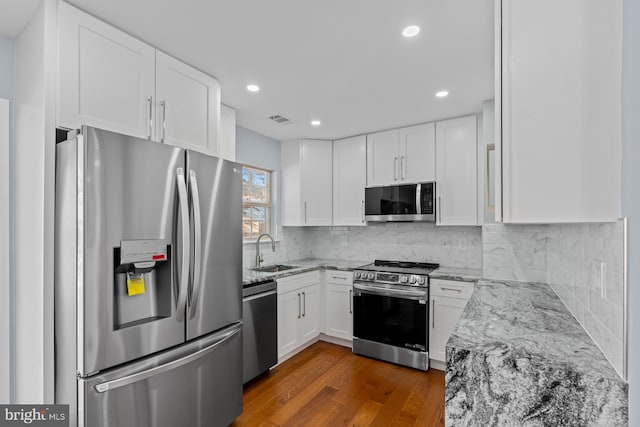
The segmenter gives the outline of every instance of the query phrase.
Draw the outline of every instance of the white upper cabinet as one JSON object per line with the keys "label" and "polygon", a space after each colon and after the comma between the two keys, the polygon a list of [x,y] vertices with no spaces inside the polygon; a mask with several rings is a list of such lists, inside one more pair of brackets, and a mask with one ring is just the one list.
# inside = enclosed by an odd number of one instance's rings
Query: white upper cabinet
{"label": "white upper cabinet", "polygon": [[438,225],[478,225],[477,145],[477,120],[476,115],[436,122],[436,190],[437,196],[436,205],[437,209],[436,220]]}
{"label": "white upper cabinet", "polygon": [[155,106],[152,101],[155,94],[155,49],[148,45],[63,2],[59,2],[59,71],[57,125],[72,129],[78,128],[83,124],[102,128],[125,134],[143,138],[153,138],[152,122],[155,114]]}
{"label": "white upper cabinet", "polygon": [[366,224],[364,218],[364,189],[366,185],[366,136],[362,135],[354,137],[333,141],[333,225],[340,226],[362,226]]}
{"label": "white upper cabinet", "polygon": [[436,180],[435,132],[435,123],[428,123],[399,129],[400,180],[408,182],[427,182]]}
{"label": "white upper cabinet", "polygon": [[300,140],[283,142],[281,151],[282,155],[282,208],[281,217],[283,226],[318,225],[332,225],[332,142],[323,140]]}
{"label": "white upper cabinet", "polygon": [[433,123],[429,123],[410,127],[375,133],[367,135],[367,186],[377,186],[429,181],[433,181],[435,177],[435,132]]}
{"label": "white upper cabinet", "polygon": [[366,135],[367,145],[366,153],[367,165],[367,186],[378,186],[396,183],[398,179],[398,129],[370,134]]}
{"label": "white upper cabinet", "polygon": [[217,142],[220,117],[220,88],[218,82],[213,78],[157,50],[156,57],[156,86],[157,108],[156,132],[157,138],[160,142],[217,156],[218,152]]}
{"label": "white upper cabinet", "polygon": [[571,0],[559,2],[551,0],[509,0],[496,3],[497,82],[496,87],[496,154],[502,157],[495,162],[502,165],[502,187],[498,178],[497,190],[503,192],[496,202],[502,202],[502,213],[496,204],[497,219],[507,223],[541,223],[611,221],[621,217],[621,120],[622,2]]}
{"label": "white upper cabinet", "polygon": [[59,57],[57,126],[74,129],[86,124],[124,134],[166,143],[213,155],[219,155],[220,89],[215,79],[175,59],[83,12],[61,1],[59,7]]}

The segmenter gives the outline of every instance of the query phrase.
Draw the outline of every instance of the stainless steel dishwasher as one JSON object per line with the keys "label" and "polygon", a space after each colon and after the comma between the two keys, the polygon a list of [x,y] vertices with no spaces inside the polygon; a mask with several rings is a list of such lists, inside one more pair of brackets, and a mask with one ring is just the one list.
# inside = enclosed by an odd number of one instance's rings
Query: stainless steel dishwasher
{"label": "stainless steel dishwasher", "polygon": [[277,363],[277,297],[276,282],[272,280],[243,285],[243,384],[247,382],[266,371]]}

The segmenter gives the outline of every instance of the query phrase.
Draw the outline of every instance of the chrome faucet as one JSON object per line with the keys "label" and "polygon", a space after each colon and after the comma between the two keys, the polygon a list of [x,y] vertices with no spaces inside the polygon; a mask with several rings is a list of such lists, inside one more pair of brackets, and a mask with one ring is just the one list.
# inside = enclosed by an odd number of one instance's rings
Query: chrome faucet
{"label": "chrome faucet", "polygon": [[256,243],[256,263],[254,267],[259,268],[261,263],[263,262],[263,258],[261,254],[260,253],[260,249],[259,244],[262,237],[268,237],[271,241],[272,248],[272,252],[275,252],[275,242],[271,235],[267,233],[263,233],[257,238]]}

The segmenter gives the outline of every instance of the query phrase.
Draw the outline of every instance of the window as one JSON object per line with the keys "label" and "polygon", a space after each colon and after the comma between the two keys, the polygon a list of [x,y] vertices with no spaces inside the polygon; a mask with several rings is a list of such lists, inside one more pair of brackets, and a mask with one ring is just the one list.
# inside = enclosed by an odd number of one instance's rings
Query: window
{"label": "window", "polygon": [[261,233],[271,233],[272,194],[271,196],[271,171],[266,170],[250,166],[244,165],[243,168],[243,240],[256,240]]}

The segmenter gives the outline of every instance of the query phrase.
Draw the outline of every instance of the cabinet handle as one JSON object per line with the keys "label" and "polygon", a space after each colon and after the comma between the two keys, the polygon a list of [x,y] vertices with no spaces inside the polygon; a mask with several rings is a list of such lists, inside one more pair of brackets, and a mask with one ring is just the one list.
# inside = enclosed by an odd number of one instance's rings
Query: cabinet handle
{"label": "cabinet handle", "polygon": [[438,214],[437,223],[442,223],[441,208],[441,198],[442,197],[438,196]]}
{"label": "cabinet handle", "polygon": [[161,143],[165,143],[166,127],[166,103],[163,99],[160,103],[162,110],[162,128],[161,139]]}
{"label": "cabinet handle", "polygon": [[406,164],[405,156],[401,156],[400,161],[400,174],[401,180],[405,180],[405,162]]}
{"label": "cabinet handle", "polygon": [[365,223],[365,202],[366,201],[362,200],[361,205],[361,218],[362,223]]}
{"label": "cabinet handle", "polygon": [[148,126],[148,140],[151,140],[152,135],[153,123],[153,118],[152,114],[153,108],[153,98],[154,97],[150,96],[147,98],[148,106],[149,117]]}
{"label": "cabinet handle", "polygon": [[335,280],[347,280],[347,278],[346,277],[338,276],[333,275],[332,278]]}
{"label": "cabinet handle", "polygon": [[302,292],[303,302],[303,308],[302,317],[305,317],[306,315],[306,296],[305,292]]}
{"label": "cabinet handle", "polygon": [[308,220],[307,217],[307,203],[305,200],[304,205],[304,223],[306,224]]}
{"label": "cabinet handle", "polygon": [[397,181],[397,171],[398,157],[394,157],[394,181]]}
{"label": "cabinet handle", "polygon": [[302,318],[301,317],[301,294],[299,293],[297,293],[298,299],[298,306],[299,310],[298,315],[298,319]]}
{"label": "cabinet handle", "polygon": [[459,293],[463,291],[460,289],[444,287],[440,287],[441,290],[446,291],[444,290],[449,291],[454,291]]}
{"label": "cabinet handle", "polygon": [[432,299],[432,328],[435,328],[435,300]]}
{"label": "cabinet handle", "polygon": [[351,288],[349,291],[349,313],[352,314],[353,312],[352,308],[353,296],[353,291]]}

